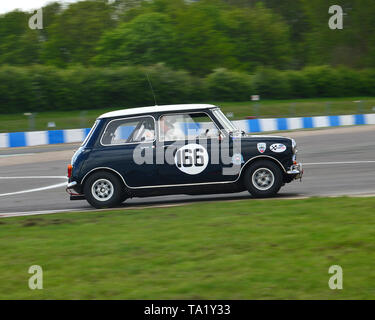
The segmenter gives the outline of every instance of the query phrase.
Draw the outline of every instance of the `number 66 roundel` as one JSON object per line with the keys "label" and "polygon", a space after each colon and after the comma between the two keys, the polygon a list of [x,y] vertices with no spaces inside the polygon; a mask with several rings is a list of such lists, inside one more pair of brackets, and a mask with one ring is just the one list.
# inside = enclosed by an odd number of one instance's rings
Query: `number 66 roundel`
{"label": "number 66 roundel", "polygon": [[188,144],[178,149],[174,157],[175,163],[178,169],[187,174],[192,175],[198,174],[205,170],[208,164],[209,158],[207,151],[203,146],[196,144]]}

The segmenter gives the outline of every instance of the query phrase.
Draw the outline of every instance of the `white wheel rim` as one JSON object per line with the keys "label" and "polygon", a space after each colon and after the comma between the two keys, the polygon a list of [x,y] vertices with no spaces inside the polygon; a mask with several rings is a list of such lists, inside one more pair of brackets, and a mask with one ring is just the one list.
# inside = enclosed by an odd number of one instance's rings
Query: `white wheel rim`
{"label": "white wheel rim", "polygon": [[264,191],[269,190],[274,184],[275,179],[273,173],[270,169],[266,168],[259,168],[253,173],[252,178],[252,182],[253,186],[259,190]]}
{"label": "white wheel rim", "polygon": [[92,186],[91,191],[92,194],[95,199],[102,202],[104,201],[108,201],[112,197],[114,193],[114,189],[113,185],[109,180],[101,178],[95,181]]}

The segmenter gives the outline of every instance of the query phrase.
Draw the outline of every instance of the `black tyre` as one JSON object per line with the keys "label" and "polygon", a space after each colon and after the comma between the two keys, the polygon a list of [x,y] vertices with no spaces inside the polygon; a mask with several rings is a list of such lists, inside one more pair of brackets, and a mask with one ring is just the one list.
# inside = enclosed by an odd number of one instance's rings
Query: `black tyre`
{"label": "black tyre", "polygon": [[271,161],[265,160],[261,160],[256,162],[246,169],[243,177],[245,186],[251,195],[258,198],[262,198],[274,196],[280,189],[283,183],[283,175],[282,171],[278,165]]}
{"label": "black tyre", "polygon": [[95,173],[88,177],[84,184],[83,190],[85,196],[87,200],[93,207],[98,208],[107,208],[116,206],[123,202],[126,198],[126,196],[123,184],[119,177],[111,173],[103,171]]}

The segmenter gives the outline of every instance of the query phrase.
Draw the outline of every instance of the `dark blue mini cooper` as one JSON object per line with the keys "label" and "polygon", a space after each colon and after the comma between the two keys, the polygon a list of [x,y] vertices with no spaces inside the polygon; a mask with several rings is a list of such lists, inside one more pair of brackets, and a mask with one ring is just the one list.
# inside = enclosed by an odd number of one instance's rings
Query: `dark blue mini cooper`
{"label": "dark blue mini cooper", "polygon": [[211,105],[195,104],[193,105],[180,105],[158,106],[128,109],[106,113],[98,118],[85,140],[74,155],[68,169],[69,182],[67,189],[71,200],[85,199],[96,208],[112,207],[120,204],[128,198],[180,194],[196,195],[220,193],[232,193],[248,190],[253,197],[269,197],[275,195],[284,184],[303,177],[302,165],[296,162],[296,144],[293,139],[269,136],[249,135],[239,130],[226,117],[217,106]]}

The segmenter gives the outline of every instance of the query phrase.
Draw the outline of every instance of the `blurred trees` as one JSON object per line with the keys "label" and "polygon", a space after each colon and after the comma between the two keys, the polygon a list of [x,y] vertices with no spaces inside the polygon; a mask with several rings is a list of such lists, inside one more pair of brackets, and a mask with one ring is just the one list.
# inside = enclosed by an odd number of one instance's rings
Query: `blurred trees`
{"label": "blurred trees", "polygon": [[341,30],[331,30],[325,27],[327,23],[326,15],[327,11],[327,1],[323,0],[313,0],[314,5],[306,1],[304,8],[309,26],[309,30],[305,34],[303,43],[308,49],[306,53],[306,64],[312,65],[327,64],[335,66],[342,65],[358,68],[373,67],[375,62],[374,50],[375,48],[375,20],[372,18],[375,14],[375,2],[372,0],[340,0],[333,3],[329,2],[329,5],[336,4],[342,6],[344,13],[343,19],[345,27]]}
{"label": "blurred trees", "polygon": [[74,64],[103,66],[114,65],[148,65],[161,62],[173,68],[183,69],[198,75],[205,75],[218,67],[254,73],[257,67],[269,67],[279,69],[299,69],[306,66],[319,65],[347,66],[356,68],[375,67],[375,2],[371,0],[338,0],[334,3],[342,6],[345,13],[343,30],[329,30],[328,25],[329,16],[328,9],[333,3],[324,0],[205,0],[195,1],[173,0],[118,0],[110,2],[105,0],[87,0],[62,6],[58,3],[51,3],[43,8],[44,18],[44,30],[29,30],[28,25],[29,13],[14,11],[0,16],[0,64],[27,65],[38,63],[66,67]]}
{"label": "blurred trees", "polygon": [[[28,29],[28,21],[33,13],[16,11],[0,15],[0,112],[78,108],[98,108],[107,105],[118,107],[154,104],[145,73],[150,76],[159,103],[178,103],[208,100],[237,100],[248,99],[251,94],[259,94],[263,97],[274,98],[298,98],[322,96],[342,96],[375,95],[375,2],[371,0],[338,0],[333,2],[324,0],[208,0],[193,1],[175,0],[87,0],[65,5],[51,3],[43,7],[43,30],[32,30]],[[328,7],[333,4],[341,5],[344,13],[344,30],[331,30],[328,26]]]}
{"label": "blurred trees", "polygon": [[93,62],[101,66],[110,65],[148,65],[163,61],[168,61],[172,66],[176,55],[176,38],[175,31],[168,16],[163,14],[154,12],[155,13],[146,13],[135,18],[128,23],[122,23],[116,28],[105,33],[99,42],[97,48],[97,53],[93,60]]}
{"label": "blurred trees", "polygon": [[251,94],[255,92],[255,89],[253,85],[253,78],[246,74],[235,72],[229,71],[223,68],[219,68],[221,69],[217,69],[212,73],[205,79],[205,85],[207,90],[207,94],[210,100],[215,101],[233,101],[233,96],[239,101],[245,101],[250,99]]}
{"label": "blurred trees", "polygon": [[122,17],[125,22],[121,23],[118,27],[104,34],[98,44],[98,55],[92,60],[102,66],[106,63],[128,65],[146,65],[152,63],[163,62],[170,66],[185,69],[195,74],[204,75],[218,67],[253,71],[258,66],[267,65],[279,68],[286,68],[290,59],[289,32],[288,27],[279,16],[263,6],[259,5],[251,9],[241,9],[229,6],[221,1],[209,0],[188,4],[181,0],[156,0],[151,3],[147,2],[126,12]]}
{"label": "blurred trees", "polygon": [[233,54],[234,47],[227,35],[224,20],[224,11],[228,8],[218,1],[203,1],[188,5],[176,13],[175,21],[178,38],[179,62],[179,66],[196,74],[204,75],[217,67],[231,67],[236,64],[236,60]]}
{"label": "blurred trees", "polygon": [[231,55],[236,59],[237,64],[237,68],[250,72],[255,70],[258,66],[267,66],[282,69],[289,67],[291,60],[291,49],[289,39],[289,28],[281,18],[270,10],[259,4],[255,7],[250,9],[246,8],[242,9],[234,9],[225,13],[225,25],[226,33],[232,46],[232,51]]}
{"label": "blurred trees", "polygon": [[[31,64],[37,62],[35,60],[38,55],[38,38],[36,33],[31,32],[28,27],[28,21],[29,15],[24,12],[18,11],[12,11],[1,16],[0,21],[0,64],[6,63],[15,65],[20,64]],[[33,48],[29,54],[27,51],[32,46]]]}
{"label": "blurred trees", "polygon": [[50,25],[46,27],[47,33],[47,40],[42,42],[41,55],[41,59],[43,63],[64,67],[70,64],[80,64],[87,65],[92,57],[95,55],[95,47],[103,32],[109,28],[114,26],[114,21],[111,16],[112,10],[104,1],[83,1],[69,5],[69,7],[56,16]]}
{"label": "blurred trees", "polygon": [[51,66],[36,65],[25,67],[6,66],[0,67],[0,113],[35,112],[53,110],[79,110],[109,107],[120,108],[154,105],[154,99],[146,75],[146,73],[152,82],[158,104],[191,103],[209,101],[249,101],[252,94],[260,94],[262,98],[296,98],[362,96],[375,96],[375,69],[354,70],[343,67],[335,68],[324,66],[307,67],[298,71],[281,71],[270,68],[260,68],[252,75],[240,72],[236,72],[221,68],[215,70],[206,77],[193,76],[185,71],[176,71],[162,64],[145,67],[121,66],[103,68],[99,67],[72,66],[63,69]]}

